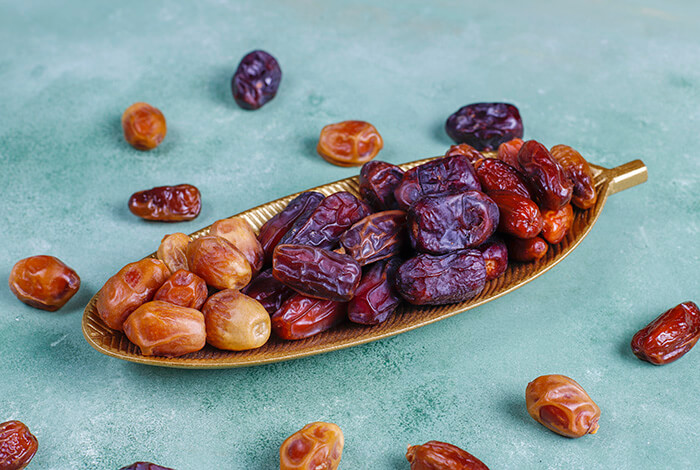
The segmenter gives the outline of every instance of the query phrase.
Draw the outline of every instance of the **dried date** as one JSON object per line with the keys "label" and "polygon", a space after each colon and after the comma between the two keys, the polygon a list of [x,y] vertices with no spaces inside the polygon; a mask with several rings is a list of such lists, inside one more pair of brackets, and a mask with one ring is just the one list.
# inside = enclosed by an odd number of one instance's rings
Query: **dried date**
{"label": "dried date", "polygon": [[525,176],[530,183],[530,188],[534,198],[542,210],[557,210],[570,202],[573,192],[573,185],[560,165],[543,145],[531,139],[523,144],[518,154],[518,161]]}
{"label": "dried date", "polygon": [[158,146],[165,138],[167,131],[166,121],[162,112],[158,109],[146,103],[141,102],[137,102],[128,107],[123,114],[121,120],[125,140],[133,147],[139,150],[150,150]]}
{"label": "dried date", "polygon": [[255,277],[251,281],[241,292],[260,302],[270,315],[274,314],[280,307],[285,300],[295,294],[294,290],[288,287],[276,279],[272,275],[272,270],[271,268],[261,272]]}
{"label": "dried date", "polygon": [[553,158],[560,164],[568,178],[573,182],[573,194],[571,202],[578,207],[585,210],[593,206],[597,199],[597,195],[593,173],[588,163],[581,154],[569,146],[565,145],[556,145],[549,150]]}
{"label": "dried date", "polygon": [[462,192],[472,190],[481,190],[475,171],[468,158],[463,155],[454,155],[433,160],[413,168],[405,173],[399,185],[394,191],[395,197],[401,209],[407,210],[418,200],[427,195],[437,195]]}
{"label": "dried date", "polygon": [[589,434],[595,434],[599,429],[600,409],[581,386],[571,378],[557,374],[541,376],[529,383],[526,389],[526,400],[527,410],[532,418],[549,429],[565,437],[576,438]]}
{"label": "dried date", "polygon": [[486,281],[498,278],[506,271],[508,264],[508,253],[506,245],[502,239],[492,237],[484,243],[475,248],[482,253],[484,258],[486,271]]}
{"label": "dried date", "polygon": [[246,220],[241,217],[233,217],[231,218],[218,220],[212,224],[209,230],[209,235],[222,237],[227,240],[240,251],[245,256],[249,263],[253,274],[257,273],[263,267],[264,257],[264,251],[252,227]]}
{"label": "dried date", "polygon": [[323,422],[315,422],[307,425],[287,438],[280,447],[280,470],[337,470],[340,462],[344,445],[344,437],[342,431],[336,424]]}
{"label": "dried date", "polygon": [[312,297],[323,299],[339,301],[347,301],[352,298],[361,278],[361,267],[351,256],[305,245],[278,245],[274,252],[272,274],[276,279],[300,293]]}
{"label": "dried date", "polygon": [[156,254],[157,258],[164,262],[171,272],[173,273],[181,269],[188,270],[186,251],[188,244],[192,241],[188,235],[179,232],[164,236],[159,246]]}
{"label": "dried date", "polygon": [[340,240],[341,246],[345,249],[345,253],[351,256],[362,266],[393,256],[399,253],[406,244],[406,212],[398,210],[390,210],[369,215],[353,225],[343,234]]}
{"label": "dried date", "polygon": [[395,258],[390,259],[380,261],[367,268],[363,275],[354,297],[348,304],[347,314],[350,321],[361,324],[370,325],[375,325],[385,321],[396,309],[402,301],[395,288],[395,278],[396,272],[401,263],[401,259]]}
{"label": "dried date", "polygon": [[489,196],[498,207],[500,216],[498,228],[499,232],[511,235],[518,238],[526,239],[535,237],[540,233],[543,227],[544,223],[541,212],[537,206],[533,201],[518,194],[508,191],[490,191]]}
{"label": "dried date", "polygon": [[234,99],[241,108],[252,110],[258,109],[275,97],[281,81],[282,73],[278,62],[272,55],[262,50],[254,50],[242,58],[232,78],[231,86]]}
{"label": "dried date", "polygon": [[677,360],[689,351],[697,342],[700,337],[700,311],[695,303],[688,301],[671,308],[635,334],[631,343],[632,350],[638,358],[656,365],[663,365]]}
{"label": "dried date", "polygon": [[11,291],[20,301],[32,307],[50,311],[55,311],[63,307],[80,288],[80,278],[76,272],[54,256],[39,255],[26,258],[19,261],[11,269],[8,282]]}
{"label": "dried date", "polygon": [[208,289],[205,281],[194,273],[181,269],[172,274],[158,290],[153,299],[171,303],[180,306],[199,310],[206,300],[208,295]]}
{"label": "dried date", "polygon": [[207,342],[217,348],[225,350],[240,351],[258,348],[266,343],[271,333],[271,323],[269,314],[258,301],[234,289],[227,289],[214,294],[207,300],[202,309],[205,318]]}
{"label": "dried date", "polygon": [[502,161],[508,164],[515,169],[520,170],[520,165],[517,157],[518,153],[524,142],[521,138],[517,138],[503,143],[498,146],[497,154],[497,158]]}
{"label": "dried date", "polygon": [[25,424],[19,421],[14,420],[0,423],[0,470],[17,470],[24,469],[30,462],[38,450],[38,441]]}
{"label": "dried date", "polygon": [[160,466],[149,462],[136,462],[128,466],[123,467],[119,470],[173,470],[173,469],[165,467]]}
{"label": "dried date", "polygon": [[523,138],[523,125],[518,108],[511,104],[505,103],[474,103],[461,108],[447,119],[445,127],[447,134],[457,143],[466,143],[480,151],[488,151],[496,149],[502,143],[517,138]]}
{"label": "dried date", "polygon": [[494,159],[484,159],[476,169],[477,175],[483,191],[487,193],[498,190],[513,192],[529,199],[532,198],[522,175],[514,168],[508,164],[500,160]]}
{"label": "dried date", "polygon": [[483,256],[478,250],[466,249],[443,255],[420,254],[402,264],[399,268],[396,275],[396,288],[400,295],[411,304],[418,305],[440,305],[465,301],[479,294],[484,289],[486,274],[486,270]]}
{"label": "dried date", "polygon": [[216,236],[204,236],[192,241],[188,246],[186,251],[189,270],[201,277],[208,285],[218,289],[240,289],[249,283],[252,277],[251,266],[243,254],[227,240]]}
{"label": "dried date", "polygon": [[499,223],[499,213],[498,206],[486,195],[478,191],[468,191],[462,193],[454,194],[425,196],[413,205],[408,211],[407,222],[411,244],[419,252],[435,254],[442,254],[466,248],[474,247],[486,241],[495,231]]}
{"label": "dried date", "polygon": [[530,262],[538,260],[544,257],[548,250],[548,245],[541,237],[537,236],[533,238],[525,239],[510,237],[506,238],[506,242],[509,258],[515,261],[524,262]]}
{"label": "dried date", "polygon": [[445,154],[445,157],[449,157],[457,155],[461,155],[466,157],[475,168],[485,159],[484,155],[480,152],[471,146],[463,143],[461,144],[452,145]]}
{"label": "dried date", "polygon": [[367,122],[350,120],[328,125],[322,129],[316,151],[327,161],[338,166],[359,166],[373,159],[383,147],[383,141],[381,136],[373,125]]}
{"label": "dried date", "polygon": [[489,470],[487,466],[477,458],[460,448],[451,444],[438,441],[430,441],[422,445],[409,446],[406,455],[411,470]]}
{"label": "dried date", "polygon": [[278,337],[287,340],[297,340],[306,338],[327,330],[342,322],[347,317],[347,303],[313,298],[300,294],[295,294],[284,302],[278,311],[271,316],[272,329]]}
{"label": "dried date", "polygon": [[573,208],[569,203],[560,209],[555,211],[546,211],[542,212],[543,226],[541,234],[544,239],[551,244],[556,244],[562,241],[573,224],[574,218]]}
{"label": "dried date", "polygon": [[394,195],[394,191],[403,177],[404,171],[396,165],[381,161],[371,161],[364,164],[361,169],[359,179],[359,189],[361,197],[373,208],[378,211],[394,209],[399,208]]}
{"label": "dried date", "polygon": [[183,184],[175,186],[162,186],[134,193],[130,198],[128,203],[130,211],[135,215],[147,220],[173,222],[191,220],[199,215],[201,208],[201,196],[199,190],[194,186],[187,184]]}

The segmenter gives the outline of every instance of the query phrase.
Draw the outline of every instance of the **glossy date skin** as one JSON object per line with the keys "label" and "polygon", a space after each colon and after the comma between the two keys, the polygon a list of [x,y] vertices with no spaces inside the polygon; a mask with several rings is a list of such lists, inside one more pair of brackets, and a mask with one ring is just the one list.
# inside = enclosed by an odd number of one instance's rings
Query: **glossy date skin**
{"label": "glossy date skin", "polygon": [[192,241],[188,246],[186,251],[189,270],[203,279],[208,285],[217,289],[240,289],[249,283],[252,277],[252,269],[244,255],[227,240],[217,236],[204,236]]}
{"label": "glossy date skin", "polygon": [[408,212],[407,221],[410,239],[413,248],[419,252],[435,254],[442,254],[466,248],[475,247],[486,241],[495,231],[499,224],[499,210],[497,205],[486,195],[478,191],[469,191],[455,194],[425,196],[411,207]]}
{"label": "glossy date skin", "polygon": [[520,165],[518,161],[518,154],[524,142],[521,138],[517,138],[503,143],[498,146],[497,154],[497,158],[502,161],[506,163],[519,171],[521,170]]}
{"label": "glossy date skin", "polygon": [[240,251],[245,256],[249,263],[253,274],[256,274],[262,268],[264,260],[264,251],[251,225],[243,217],[233,217],[231,218],[218,220],[212,224],[209,231],[209,235],[222,237],[228,241]]}
{"label": "glossy date skin", "polygon": [[136,462],[128,466],[123,467],[119,470],[173,470],[173,469],[165,467],[160,466],[149,462]]}
{"label": "glossy date skin", "polygon": [[288,287],[273,277],[271,268],[261,272],[251,280],[251,282],[240,291],[261,303],[268,313],[272,315],[279,309],[283,302],[296,293],[294,290]]}
{"label": "glossy date skin", "polygon": [[108,280],[100,290],[96,304],[96,308],[100,317],[108,327],[122,332],[124,322],[131,313],[143,304],[151,300],[157,291],[170,275],[170,271],[162,261],[150,257],[139,261],[128,264]]}
{"label": "glossy date skin", "polygon": [[486,270],[486,282],[500,277],[506,270],[508,265],[508,252],[505,243],[501,238],[492,237],[484,243],[475,248],[483,254]]}
{"label": "glossy date skin", "polygon": [[499,210],[499,221],[498,230],[503,233],[511,235],[518,238],[525,239],[533,238],[539,234],[543,228],[544,222],[542,215],[537,205],[531,200],[513,192],[498,190],[500,191],[490,191],[489,196],[497,206]]}
{"label": "glossy date skin", "polygon": [[486,270],[483,256],[478,250],[466,249],[443,255],[420,254],[402,264],[399,268],[396,275],[396,288],[400,295],[411,304],[418,305],[439,305],[459,302],[467,300],[479,294],[484,288],[486,276]]}
{"label": "glossy date skin", "polygon": [[362,270],[360,266],[351,256],[305,245],[278,245],[274,252],[272,274],[276,279],[300,293],[315,298],[338,301],[347,301],[351,299],[360,282]]}
{"label": "glossy date skin", "polygon": [[186,234],[178,232],[164,236],[158,248],[156,256],[159,260],[163,261],[172,273],[181,269],[188,270],[186,251],[187,247],[192,239]]}
{"label": "glossy date skin", "polygon": [[271,54],[262,50],[254,50],[242,58],[233,76],[231,85],[233,96],[237,104],[243,109],[252,110],[258,109],[275,97],[281,81],[282,73],[278,62]]}
{"label": "glossy date skin", "polygon": [[285,301],[277,312],[271,317],[272,329],[277,336],[286,340],[297,340],[306,338],[327,330],[343,322],[347,316],[347,303],[313,298],[297,293]]}
{"label": "glossy date skin", "polygon": [[394,195],[394,191],[399,184],[404,174],[403,170],[397,166],[383,161],[371,161],[366,163],[362,166],[359,178],[359,189],[361,197],[374,209],[378,211],[389,210],[398,208],[398,204]]}
{"label": "glossy date skin", "polygon": [[19,421],[14,420],[0,423],[0,470],[17,470],[24,469],[30,462],[38,450],[38,441],[25,424]]}
{"label": "glossy date skin", "polygon": [[498,190],[502,190],[516,193],[526,198],[531,199],[532,197],[523,177],[517,170],[510,165],[500,160],[494,159],[484,159],[476,168],[476,172],[483,191],[487,193]]}
{"label": "glossy date skin", "polygon": [[409,446],[406,455],[411,470],[489,470],[485,464],[469,453],[458,447],[451,444],[438,441],[430,441],[422,445]]}
{"label": "glossy date skin", "polygon": [[700,337],[700,311],[695,303],[688,301],[671,308],[635,334],[631,343],[632,350],[637,357],[654,365],[662,365],[670,363],[678,359],[688,352],[697,342]]}
{"label": "glossy date skin", "polygon": [[445,157],[449,157],[457,155],[461,155],[466,157],[475,168],[481,162],[485,159],[484,155],[480,152],[471,146],[463,143],[461,144],[452,145],[445,153]]}
{"label": "glossy date skin", "polygon": [[575,438],[581,437],[587,434],[595,434],[599,429],[600,409],[581,386],[571,378],[561,375],[543,375],[529,383],[526,389],[526,402],[527,410],[532,418],[552,431],[566,437]]}
{"label": "glossy date skin", "polygon": [[262,305],[254,299],[234,289],[227,289],[214,294],[207,300],[202,309],[205,318],[207,342],[218,349],[240,351],[258,348],[266,343],[271,333],[271,325],[270,316]]}
{"label": "glossy date skin", "polygon": [[532,262],[542,258],[545,256],[548,250],[548,246],[544,239],[538,236],[534,237],[535,238],[524,239],[512,237],[507,237],[505,240],[509,258],[515,261],[524,262]]}
{"label": "glossy date skin", "polygon": [[265,264],[269,265],[272,261],[272,255],[275,247],[279,244],[281,240],[294,224],[298,222],[304,224],[325,197],[323,194],[312,191],[302,193],[292,200],[282,211],[271,218],[261,227],[258,239],[264,251]]}
{"label": "glossy date skin", "polygon": [[597,199],[597,195],[593,173],[588,163],[579,152],[567,145],[556,145],[549,150],[553,158],[560,164],[568,178],[573,182],[573,194],[571,202],[578,207],[585,210],[593,206]]}
{"label": "glossy date skin", "polygon": [[124,112],[122,116],[121,121],[125,139],[130,145],[138,150],[150,150],[158,146],[162,142],[166,135],[167,131],[166,121],[162,112],[158,109],[146,103],[141,102],[137,102],[128,107]]}
{"label": "glossy date skin", "polygon": [[19,261],[11,269],[8,282],[11,291],[22,302],[32,307],[49,311],[55,311],[63,307],[80,288],[80,278],[76,272],[54,256],[39,255],[26,258]]}
{"label": "glossy date skin", "polygon": [[373,159],[383,147],[382,137],[374,126],[368,122],[351,120],[328,125],[322,129],[316,151],[327,161],[335,165],[347,167],[361,165]]}
{"label": "glossy date skin", "polygon": [[298,220],[282,238],[279,244],[307,245],[327,249],[335,249],[343,233],[355,223],[372,213],[371,208],[364,202],[358,199],[349,192],[341,191],[324,198],[321,202],[306,220]]}
{"label": "glossy date skin", "polygon": [[173,222],[192,220],[199,215],[201,208],[201,196],[199,190],[194,186],[187,184],[183,184],[175,186],[162,186],[134,193],[130,198],[128,205],[131,212],[135,215],[147,220]]}
{"label": "glossy date skin", "polygon": [[542,212],[543,224],[541,235],[549,244],[556,244],[562,241],[573,224],[574,218],[573,208],[570,203],[558,210],[554,211],[546,211]]}
{"label": "glossy date skin", "polygon": [[392,258],[387,260],[379,261],[368,268],[363,275],[354,297],[348,304],[347,314],[349,320],[356,324],[375,325],[383,322],[394,312],[401,302],[401,298],[395,289],[395,274],[402,262],[399,258]]}
{"label": "glossy date skin", "polygon": [[344,437],[340,428],[335,423],[315,422],[307,425],[287,438],[280,447],[280,470],[337,470],[341,459],[344,445]]}
{"label": "glossy date skin", "polygon": [[199,310],[207,299],[208,293],[206,282],[201,278],[193,273],[181,269],[172,274],[157,291],[153,299],[171,303],[180,306]]}
{"label": "glossy date skin", "polygon": [[525,176],[529,181],[532,194],[534,199],[542,210],[557,210],[569,203],[573,194],[573,184],[566,175],[562,167],[542,144],[533,140],[525,142],[518,153],[518,161]]}
{"label": "glossy date skin", "polygon": [[340,240],[341,246],[345,249],[345,253],[351,256],[362,266],[384,259],[389,258],[399,253],[406,244],[406,212],[398,210],[391,210],[372,214],[357,222],[344,233]]}
{"label": "glossy date skin", "polygon": [[437,195],[462,192],[472,190],[481,190],[475,171],[468,158],[463,155],[454,155],[433,160],[408,170],[404,175],[394,194],[399,207],[404,210],[408,210],[413,204],[426,195]]}
{"label": "glossy date skin", "polygon": [[498,148],[499,144],[517,138],[523,138],[523,126],[518,108],[511,104],[505,103],[474,103],[461,108],[448,118],[445,125],[446,133],[457,143],[466,143],[480,151],[490,151]]}

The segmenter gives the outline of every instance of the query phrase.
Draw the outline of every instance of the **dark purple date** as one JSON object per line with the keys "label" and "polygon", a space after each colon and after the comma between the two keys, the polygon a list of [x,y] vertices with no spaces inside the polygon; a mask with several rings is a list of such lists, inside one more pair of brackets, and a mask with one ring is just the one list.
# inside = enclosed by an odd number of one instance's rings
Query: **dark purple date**
{"label": "dark purple date", "polygon": [[396,271],[402,262],[398,257],[374,263],[363,275],[354,297],[348,304],[348,319],[356,324],[375,325],[385,321],[395,310],[401,302],[401,298],[394,288]]}
{"label": "dark purple date", "polygon": [[237,104],[244,109],[254,110],[259,108],[275,97],[281,80],[282,72],[276,59],[266,51],[256,50],[249,53],[242,58],[232,79],[232,93]]}
{"label": "dark purple date", "polygon": [[392,210],[372,214],[359,221],[346,231],[341,238],[340,243],[345,249],[346,254],[350,255],[362,266],[393,256],[399,253],[406,244],[406,212],[399,210]]}
{"label": "dark purple date", "polygon": [[486,269],[483,256],[478,250],[468,249],[441,255],[420,254],[401,265],[397,272],[395,283],[397,290],[401,296],[411,304],[420,305],[440,305],[465,301],[479,294],[484,288],[486,276]]}
{"label": "dark purple date", "polygon": [[500,238],[495,236],[475,248],[481,252],[484,258],[486,270],[486,281],[498,278],[506,271],[508,264],[508,252],[505,242]]}
{"label": "dark purple date", "polygon": [[566,175],[562,167],[552,156],[545,146],[534,140],[525,142],[518,153],[518,161],[526,177],[530,182],[534,199],[542,210],[558,210],[570,202],[573,192],[573,183]]}
{"label": "dark purple date", "polygon": [[273,277],[271,268],[259,273],[246,287],[241,290],[242,293],[260,302],[270,315],[278,310],[284,301],[296,293],[294,290],[288,287]]}
{"label": "dark purple date", "polygon": [[419,252],[435,254],[443,254],[453,251],[477,246],[486,241],[495,231],[499,222],[499,213],[498,206],[486,195],[478,191],[468,191],[463,193],[431,196],[425,196],[411,207],[408,212],[407,223],[412,246]]}
{"label": "dark purple date", "polygon": [[362,166],[359,178],[360,195],[365,200],[377,211],[395,209],[399,207],[394,196],[394,191],[403,177],[404,171],[396,165],[381,161],[371,161],[366,163]]}
{"label": "dark purple date", "polygon": [[146,462],[137,462],[122,468],[119,470],[173,470],[173,469],[160,466],[152,463]]}
{"label": "dark purple date", "polygon": [[500,144],[523,136],[523,125],[518,108],[511,104],[505,103],[474,103],[461,108],[449,117],[446,122],[445,129],[448,135],[457,143],[466,143],[480,151],[489,151],[497,149]]}

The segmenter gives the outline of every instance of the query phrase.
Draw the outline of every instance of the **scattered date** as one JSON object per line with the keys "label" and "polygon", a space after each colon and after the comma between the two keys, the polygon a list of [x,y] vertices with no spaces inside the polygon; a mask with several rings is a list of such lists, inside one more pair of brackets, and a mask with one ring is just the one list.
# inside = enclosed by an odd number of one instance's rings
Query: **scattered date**
{"label": "scattered date", "polygon": [[695,303],[689,301],[680,304],[663,313],[648,325],[635,334],[631,343],[632,350],[637,357],[654,365],[662,365],[670,363],[678,359],[688,352],[697,342],[700,337],[700,310]]}
{"label": "scattered date", "polygon": [[187,184],[183,184],[175,186],[162,186],[134,193],[130,198],[128,205],[131,212],[135,215],[147,220],[173,222],[192,220],[199,215],[201,208],[201,196],[199,190],[194,186]]}

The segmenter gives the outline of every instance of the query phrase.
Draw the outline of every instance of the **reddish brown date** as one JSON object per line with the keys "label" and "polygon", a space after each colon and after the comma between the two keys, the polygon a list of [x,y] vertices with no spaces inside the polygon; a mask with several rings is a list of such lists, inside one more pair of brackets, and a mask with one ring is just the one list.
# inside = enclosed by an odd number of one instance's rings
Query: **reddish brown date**
{"label": "reddish brown date", "polygon": [[341,246],[345,247],[345,253],[351,256],[362,266],[393,256],[399,253],[406,244],[406,212],[398,210],[392,210],[372,214],[357,222],[344,233],[340,240]]}
{"label": "reddish brown date", "polygon": [[264,254],[263,249],[255,234],[254,230],[250,224],[242,217],[231,217],[233,218],[222,219],[215,222],[211,226],[209,230],[209,235],[222,237],[228,241],[240,251],[246,258],[251,266],[253,274],[257,273],[262,267],[264,260]]}
{"label": "reddish brown date", "polygon": [[506,238],[506,242],[509,258],[515,261],[524,262],[531,262],[543,258],[546,254],[548,249],[548,245],[540,236],[528,239],[523,239],[512,237]]}
{"label": "reddish brown date", "polygon": [[571,202],[578,207],[585,210],[591,207],[595,204],[597,197],[594,178],[592,171],[588,163],[579,152],[568,146],[564,145],[557,145],[551,148],[551,155],[561,166],[568,177],[573,183],[573,194]]}
{"label": "reddish brown date", "polygon": [[5,422],[0,424],[0,470],[17,470],[24,469],[30,462],[38,450],[38,441],[25,424],[19,421],[14,420]]}
{"label": "reddish brown date", "polygon": [[452,145],[445,154],[445,157],[450,157],[456,155],[462,155],[468,158],[471,164],[475,167],[482,162],[485,158],[483,154],[468,144],[463,143],[461,144]]}
{"label": "reddish brown date", "polygon": [[206,300],[208,295],[208,291],[206,283],[203,279],[191,272],[180,269],[171,275],[158,290],[153,299],[171,303],[180,306],[199,310]]}
{"label": "reddish brown date", "polygon": [[9,282],[10,290],[19,300],[32,307],[50,311],[56,311],[66,304],[70,299],[80,288],[80,279],[77,273],[57,258],[44,255],[39,255],[23,259],[17,262],[10,271]]}
{"label": "reddish brown date", "polygon": [[413,204],[424,196],[463,192],[471,190],[481,190],[475,171],[468,158],[463,155],[454,155],[433,160],[413,168],[405,173],[401,182],[394,192],[395,196],[400,208],[406,210],[410,208]]}
{"label": "reddish brown date", "polygon": [[149,462],[136,462],[128,466],[123,467],[119,470],[173,470],[173,469],[165,467],[160,466]]}
{"label": "reddish brown date", "polygon": [[420,254],[402,264],[396,274],[396,288],[400,295],[411,304],[420,305],[439,305],[459,302],[467,300],[479,294],[484,288],[486,276],[486,270],[483,256],[479,251],[468,249],[441,255]]}
{"label": "reddish brown date", "polygon": [[141,102],[137,102],[128,107],[123,113],[121,121],[125,140],[133,147],[139,150],[150,150],[156,147],[162,142],[166,135],[167,131],[166,121],[162,112],[158,109],[146,103]]}
{"label": "reddish brown date", "polygon": [[271,218],[261,227],[258,239],[264,251],[265,264],[269,265],[272,261],[272,255],[275,247],[279,244],[281,240],[294,224],[298,221],[302,224],[306,222],[313,212],[325,197],[323,194],[311,191],[302,193],[292,200],[282,211]]}
{"label": "reddish brown date", "polygon": [[497,151],[497,158],[502,161],[517,169],[520,169],[520,165],[517,157],[518,153],[524,142],[521,138],[517,138],[500,144]]}
{"label": "reddish brown date", "polygon": [[377,262],[368,268],[363,275],[354,297],[348,304],[348,319],[356,324],[374,325],[383,322],[392,314],[401,302],[401,298],[395,290],[395,274],[402,261],[397,258]]}
{"label": "reddish brown date", "polygon": [[381,161],[371,161],[366,163],[362,166],[359,178],[359,188],[361,197],[373,208],[378,211],[394,209],[399,208],[394,195],[394,191],[403,177],[404,171],[396,165]]}
{"label": "reddish brown date", "polygon": [[502,190],[516,193],[526,198],[531,199],[531,195],[523,178],[517,170],[508,164],[500,160],[494,159],[485,159],[475,169],[483,191],[487,193],[498,190]]}
{"label": "reddish brown date", "polygon": [[201,195],[197,188],[188,184],[173,186],[162,186],[134,193],[129,200],[129,209],[135,215],[147,220],[174,222],[192,220],[199,215],[201,208]]}
{"label": "reddish brown date", "polygon": [[506,271],[508,264],[508,253],[506,245],[502,239],[492,237],[484,243],[475,248],[483,254],[486,270],[486,281],[498,278]]}
{"label": "reddish brown date", "polygon": [[297,340],[306,338],[327,330],[342,322],[347,317],[347,303],[313,298],[299,294],[295,294],[284,302],[280,308],[271,318],[273,332],[280,338],[288,340]]}
{"label": "reddish brown date", "polygon": [[359,166],[373,159],[383,147],[383,140],[376,128],[370,122],[350,120],[328,125],[322,129],[317,146],[317,151],[326,161],[339,166]]}
{"label": "reddish brown date", "polygon": [[274,252],[272,274],[276,279],[300,293],[311,297],[337,301],[347,301],[352,298],[361,278],[361,267],[351,256],[309,246],[299,245],[278,245]]}
{"label": "reddish brown date", "polygon": [[526,239],[535,237],[541,232],[544,222],[540,211],[536,204],[531,200],[516,193],[505,191],[493,191],[488,194],[498,207],[500,215],[498,228],[499,232],[511,235],[518,238]]}
{"label": "reddish brown date", "polygon": [[543,145],[531,139],[523,144],[518,154],[518,161],[525,176],[529,181],[534,199],[543,210],[557,210],[570,202],[573,192],[573,185],[560,165]]}
{"label": "reddish brown date", "polygon": [[204,236],[190,242],[186,252],[189,270],[201,277],[208,285],[218,289],[240,289],[249,283],[252,277],[251,266],[243,254],[229,242],[225,239],[217,236]]}
{"label": "reddish brown date", "polygon": [[287,438],[280,447],[280,470],[337,470],[341,459],[344,443],[344,437],[342,431],[336,424],[323,422],[315,422],[307,425]]}
{"label": "reddish brown date", "polygon": [[689,301],[680,304],[672,308],[661,315],[644,328],[637,332],[632,339],[631,346],[634,353],[638,358],[656,365],[668,364],[678,359],[688,352],[697,342],[700,337],[700,311],[695,303]]}
{"label": "reddish brown date", "polygon": [[565,437],[576,438],[589,434],[595,434],[599,429],[600,409],[581,386],[571,378],[557,374],[541,376],[529,383],[526,389],[526,402],[527,410],[532,418],[549,429]]}
{"label": "reddish brown date", "polygon": [[546,211],[542,212],[543,226],[541,234],[544,239],[551,244],[556,244],[562,241],[573,224],[574,218],[573,208],[569,203],[560,209],[555,211]]}
{"label": "reddish brown date", "polygon": [[359,200],[349,192],[341,191],[324,198],[307,220],[298,220],[281,240],[280,244],[306,245],[333,250],[337,245],[343,233],[351,226],[371,213],[371,208],[364,202]]}
{"label": "reddish brown date", "polygon": [[469,453],[454,445],[438,441],[430,441],[422,445],[409,446],[406,455],[411,470],[489,470],[485,464]]}
{"label": "reddish brown date", "polygon": [[462,193],[454,194],[425,196],[411,207],[408,212],[407,222],[411,244],[419,252],[435,254],[442,254],[465,248],[475,247],[484,242],[494,233],[499,223],[499,213],[498,206],[486,195],[478,191],[468,191]]}
{"label": "reddish brown date", "polygon": [[272,270],[271,268],[259,273],[241,292],[260,302],[270,315],[274,314],[280,307],[285,300],[295,294],[294,290],[288,287],[276,279],[272,275]]}

